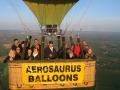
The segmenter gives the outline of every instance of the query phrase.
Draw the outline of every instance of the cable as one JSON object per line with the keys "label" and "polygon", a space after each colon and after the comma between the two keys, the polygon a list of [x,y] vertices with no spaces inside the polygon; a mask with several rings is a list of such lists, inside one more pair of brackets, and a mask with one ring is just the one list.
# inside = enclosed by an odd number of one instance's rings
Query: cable
{"label": "cable", "polygon": [[88,0],[88,4],[82,15],[80,19],[80,25],[78,26],[81,26],[81,23],[84,19],[86,14],[90,7],[92,2],[94,1],[92,0]]}
{"label": "cable", "polygon": [[[41,10],[41,16],[39,13],[38,16],[39,20],[38,21],[39,27],[41,31],[41,33],[43,33],[42,29],[43,23],[42,24],[43,18],[41,18],[41,23],[40,21],[40,17],[43,17],[42,12]],[[37,11],[40,12],[39,7],[40,9],[40,4],[39,6],[40,2],[40,0],[37,5],[37,9],[38,7]],[[42,8],[42,7],[41,6],[41,8]]]}
{"label": "cable", "polygon": [[[22,28],[27,31],[24,32],[27,32],[28,28],[29,29],[25,23],[24,22],[19,12],[18,11],[16,4],[13,3],[12,0],[9,0],[9,3],[13,9],[16,13],[16,14],[18,17],[22,26],[24,27]],[[26,28],[27,28],[27,29],[26,30]],[[26,33],[26,34],[27,34],[28,33]]]}
{"label": "cable", "polygon": [[[81,23],[84,18],[89,8],[90,7],[93,0],[88,0],[88,4],[82,15],[80,19],[80,21]],[[72,15],[71,19],[70,17],[71,21],[68,23],[71,23],[67,26],[65,31],[64,34],[67,32],[69,27],[68,26],[72,26],[71,25],[72,19],[74,15]]]}
{"label": "cable", "polygon": [[[72,14],[68,22],[65,23],[68,24],[64,26],[66,26],[64,33],[62,34],[65,35],[65,34],[68,30],[68,26],[69,28],[71,21],[72,23],[72,19],[74,15]],[[73,2],[72,4],[74,4]]]}

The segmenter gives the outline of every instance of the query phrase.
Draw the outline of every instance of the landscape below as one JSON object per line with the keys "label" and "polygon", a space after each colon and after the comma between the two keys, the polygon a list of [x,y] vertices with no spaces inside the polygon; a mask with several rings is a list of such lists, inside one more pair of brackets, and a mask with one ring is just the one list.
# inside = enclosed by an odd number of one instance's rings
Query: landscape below
{"label": "landscape below", "polygon": [[[90,32],[86,31],[82,31],[81,30],[80,35],[81,40],[86,40],[89,44],[94,50],[96,55],[97,55],[97,65],[96,82],[96,89],[94,90],[120,90],[120,77],[119,79],[120,73],[120,52],[119,54],[120,48],[120,32],[96,32],[92,31]],[[24,40],[26,36],[22,31],[14,31],[2,30],[4,31],[0,31],[0,60],[1,62],[8,53],[10,48],[10,44],[11,45],[13,39],[16,38],[20,38],[18,39]],[[0,64],[0,90],[5,90],[9,89],[7,87],[8,82],[5,81],[6,78],[3,78],[4,76],[3,70],[5,65],[1,63]],[[35,38],[40,38],[40,33],[37,32],[39,31],[30,31],[30,33],[29,34],[33,36],[33,40]],[[83,90],[92,90],[90,89],[80,89]],[[73,33],[75,34],[78,33],[77,31]],[[78,89],[71,89],[74,90],[80,90]]]}

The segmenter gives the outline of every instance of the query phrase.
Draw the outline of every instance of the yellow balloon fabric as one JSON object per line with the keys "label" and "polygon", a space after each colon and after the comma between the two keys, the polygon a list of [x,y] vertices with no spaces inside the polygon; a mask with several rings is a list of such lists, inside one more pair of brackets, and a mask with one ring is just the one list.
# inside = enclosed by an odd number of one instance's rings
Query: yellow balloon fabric
{"label": "yellow balloon fabric", "polygon": [[26,4],[32,11],[37,18],[40,24],[43,25],[51,25],[49,24],[53,25],[56,24],[58,26],[60,25],[64,17],[67,13],[73,6],[78,0],[24,0],[24,1]]}

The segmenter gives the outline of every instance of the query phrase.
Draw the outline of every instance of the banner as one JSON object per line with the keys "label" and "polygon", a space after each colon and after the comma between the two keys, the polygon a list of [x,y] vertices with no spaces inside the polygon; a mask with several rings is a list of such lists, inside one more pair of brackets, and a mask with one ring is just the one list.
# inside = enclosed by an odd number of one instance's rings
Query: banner
{"label": "banner", "polygon": [[53,62],[41,62],[39,63],[23,63],[22,66],[22,80],[23,84],[53,84],[68,83],[82,83],[84,80],[84,73],[85,63],[81,62],[55,62],[57,63]]}

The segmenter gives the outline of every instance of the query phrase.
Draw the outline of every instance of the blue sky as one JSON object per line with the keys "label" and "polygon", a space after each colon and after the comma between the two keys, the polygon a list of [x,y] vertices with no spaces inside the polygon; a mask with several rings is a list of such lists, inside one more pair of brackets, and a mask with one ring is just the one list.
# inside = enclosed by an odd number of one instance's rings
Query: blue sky
{"label": "blue sky", "polygon": [[[79,30],[80,28],[85,31],[87,30],[92,31],[120,31],[120,0],[80,0],[70,11],[65,17],[61,24],[61,28],[69,31],[70,30]],[[35,30],[39,30],[39,28],[37,20],[35,17],[28,8],[23,2],[22,0],[1,0],[0,5],[0,30],[22,30],[26,29]]]}

